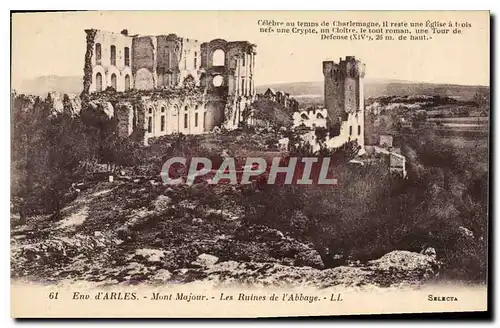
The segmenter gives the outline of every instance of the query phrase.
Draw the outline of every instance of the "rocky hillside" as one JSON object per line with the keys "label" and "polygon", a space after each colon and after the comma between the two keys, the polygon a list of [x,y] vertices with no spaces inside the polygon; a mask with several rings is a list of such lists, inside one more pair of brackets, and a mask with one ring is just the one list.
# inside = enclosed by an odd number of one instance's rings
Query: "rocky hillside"
{"label": "rocky hillside", "polygon": [[333,286],[379,286],[418,285],[435,277],[440,267],[432,247],[421,254],[402,250],[391,252],[376,260],[364,262],[352,261],[346,265],[332,268],[325,268],[321,258],[313,247],[275,229],[245,222],[243,210],[233,201],[245,192],[243,188],[227,185],[214,186],[210,196],[221,200],[216,207],[206,196],[207,191],[196,185],[192,187],[185,186],[167,187],[153,181],[136,180],[98,183],[79,193],[76,199],[64,207],[60,221],[53,221],[47,216],[30,216],[25,225],[19,225],[17,215],[12,215],[11,254],[11,278],[50,283],[71,282],[84,280],[92,281],[99,285],[151,283],[187,283],[195,281],[209,281],[215,284],[283,285],[312,286],[322,288]]}

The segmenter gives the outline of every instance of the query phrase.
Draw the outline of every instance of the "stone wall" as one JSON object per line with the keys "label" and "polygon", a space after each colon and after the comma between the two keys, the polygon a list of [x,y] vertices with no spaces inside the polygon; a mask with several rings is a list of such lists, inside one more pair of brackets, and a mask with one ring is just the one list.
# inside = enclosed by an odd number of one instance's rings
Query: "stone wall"
{"label": "stone wall", "polygon": [[134,76],[135,88],[139,90],[148,90],[156,88],[156,37],[148,36],[133,37],[133,42],[132,71]]}
{"label": "stone wall", "polygon": [[298,111],[293,113],[293,124],[295,128],[303,124],[307,127],[311,128],[318,127],[326,127],[326,123],[327,111],[325,108],[317,108],[313,109]]}
{"label": "stone wall", "polygon": [[157,63],[158,85],[160,87],[173,87],[178,85],[181,81],[179,63],[181,59],[182,47],[182,40],[174,34],[171,34],[166,36],[162,35],[157,37],[158,48],[159,50],[157,54]]}
{"label": "stone wall", "polygon": [[[205,71],[205,84],[210,92],[222,93],[222,90],[229,95],[237,95],[251,98],[255,97],[255,89],[254,72],[255,66],[256,46],[246,41],[237,41],[231,42],[221,39],[216,39],[201,45],[202,57],[202,67]],[[216,83],[217,79],[222,81],[221,86]]]}

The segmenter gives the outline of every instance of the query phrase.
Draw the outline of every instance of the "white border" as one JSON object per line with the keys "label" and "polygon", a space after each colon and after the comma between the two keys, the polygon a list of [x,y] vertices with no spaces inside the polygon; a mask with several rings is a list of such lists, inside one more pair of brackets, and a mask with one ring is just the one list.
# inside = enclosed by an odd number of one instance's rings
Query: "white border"
{"label": "white border", "polygon": [[[399,0],[387,1],[380,0],[376,1],[365,0],[361,1],[347,1],[317,0],[299,1],[289,0],[244,2],[232,0],[204,1],[183,0],[178,2],[140,1],[123,0],[115,2],[105,2],[101,0],[74,1],[50,0],[43,1],[16,1],[12,3],[2,2],[1,6],[4,20],[1,25],[1,37],[4,50],[0,54],[2,63],[1,68],[1,81],[2,85],[1,102],[4,106],[0,112],[0,125],[0,152],[4,154],[2,164],[2,181],[0,202],[3,215],[2,220],[3,226],[1,230],[4,235],[5,251],[0,252],[3,263],[8,263],[10,256],[9,200],[10,196],[10,105],[10,85],[10,16],[7,20],[8,10],[135,10],[139,9],[144,10],[491,10],[493,15],[497,15],[494,28],[498,25],[499,6],[500,1],[477,0],[464,2],[454,1],[419,0],[412,2]],[[17,323],[10,319],[10,270],[2,269],[2,327],[10,327]],[[102,323],[82,322],[78,324],[100,327],[106,324],[123,325],[123,322],[110,322]],[[496,114],[494,116],[494,130],[492,136],[498,134],[499,124]],[[67,322],[63,323],[47,322],[47,326],[71,325]],[[500,195],[494,193],[494,204],[500,204]],[[496,83],[491,90],[492,94],[498,95],[498,88]],[[491,34],[495,36],[494,45],[498,44],[498,33]],[[493,235],[498,236],[497,232],[499,224],[497,221]],[[498,259],[498,247],[494,248],[495,259]],[[492,109],[498,108],[498,98],[497,97]],[[495,307],[493,311],[498,313],[498,302],[494,302]],[[178,325],[180,322],[164,322],[169,325]],[[289,321],[281,323],[288,325],[296,325]],[[430,322],[422,322],[418,324],[429,326]],[[492,260],[489,265],[493,265],[498,261]],[[499,72],[496,65],[493,74]],[[260,325],[271,322],[256,322]],[[496,153],[498,149],[490,149]],[[219,325],[221,322],[212,322]],[[498,273],[493,279],[499,277]],[[495,247],[499,244],[497,240]]]}

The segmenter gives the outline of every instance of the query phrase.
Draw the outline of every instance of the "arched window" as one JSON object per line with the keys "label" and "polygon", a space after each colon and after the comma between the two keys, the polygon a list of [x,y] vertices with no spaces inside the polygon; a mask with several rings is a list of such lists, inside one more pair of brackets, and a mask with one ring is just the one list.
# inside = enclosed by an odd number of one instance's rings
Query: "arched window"
{"label": "arched window", "polygon": [[147,131],[148,133],[152,133],[152,117],[148,117],[148,126]]}
{"label": "arched window", "polygon": [[129,91],[130,89],[130,77],[127,73],[127,75],[125,75],[125,91]]}
{"label": "arched window", "polygon": [[216,87],[218,87],[222,85],[223,83],[223,77],[220,75],[216,75],[213,79],[213,85]]}
{"label": "arched window", "polygon": [[168,125],[171,126],[173,134],[174,133],[178,133],[180,129],[180,120],[179,109],[178,105],[174,105],[172,111],[171,109],[172,122]]}
{"label": "arched window", "polygon": [[98,65],[102,64],[101,63],[102,54],[101,49],[101,45],[100,43],[96,43],[95,47],[96,63]]}
{"label": "arched window", "polygon": [[130,52],[128,47],[125,47],[124,50],[124,65],[126,66],[130,66]]}
{"label": "arched window", "polygon": [[102,90],[102,77],[101,73],[97,73],[96,76],[96,90],[97,92],[101,92]]}
{"label": "arched window", "polygon": [[225,53],[222,49],[218,49],[213,52],[212,61],[212,66],[224,66],[225,64]]}
{"label": "arched window", "polygon": [[117,90],[117,78],[115,74],[113,73],[111,76],[111,87],[115,90]]}
{"label": "arched window", "polygon": [[166,115],[165,114],[165,107],[161,107],[161,113],[162,113],[160,117],[160,128],[161,132],[164,132],[165,130]]}
{"label": "arched window", "polygon": [[111,65],[117,66],[116,65],[116,47],[113,45],[111,45],[110,50],[110,59]]}
{"label": "arched window", "polygon": [[147,118],[147,131],[148,133],[152,133],[153,131],[153,108],[149,107],[151,108],[148,108],[148,114],[149,114]]}

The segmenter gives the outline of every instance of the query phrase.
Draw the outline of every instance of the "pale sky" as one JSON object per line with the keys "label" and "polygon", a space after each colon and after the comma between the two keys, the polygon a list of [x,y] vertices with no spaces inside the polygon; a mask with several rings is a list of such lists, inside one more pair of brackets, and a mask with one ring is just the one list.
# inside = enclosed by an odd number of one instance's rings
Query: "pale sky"
{"label": "pale sky", "polygon": [[[489,85],[490,66],[489,35],[489,12],[331,12],[307,11],[303,12],[281,11],[240,11],[174,12],[156,11],[105,11],[100,12],[46,13],[12,14],[12,76],[14,85],[19,81],[46,75],[73,76],[82,76],[86,46],[84,29],[92,28],[116,32],[126,29],[132,34],[156,35],[174,33],[180,36],[197,39],[203,42],[218,38],[230,41],[247,40],[257,45],[256,69],[256,85],[283,82],[318,81],[323,80],[322,61],[353,55],[361,59],[366,65],[366,77],[374,79],[394,79],[425,82],[477,85]],[[258,19],[265,20],[319,21],[346,20],[364,21],[369,20],[416,21],[437,20],[469,21],[473,26],[460,35],[437,36],[429,41],[338,41],[320,40],[319,35],[309,36],[267,34],[259,33]]]}

